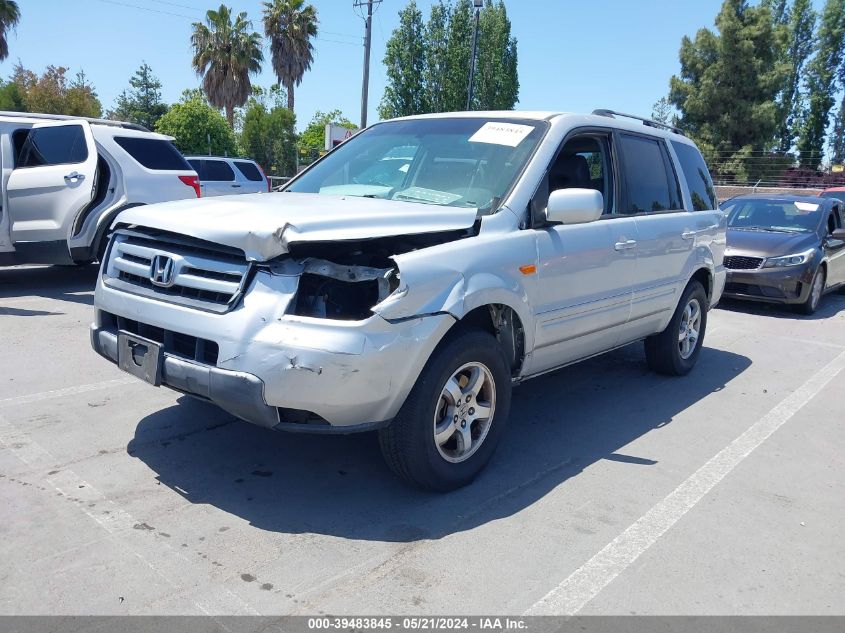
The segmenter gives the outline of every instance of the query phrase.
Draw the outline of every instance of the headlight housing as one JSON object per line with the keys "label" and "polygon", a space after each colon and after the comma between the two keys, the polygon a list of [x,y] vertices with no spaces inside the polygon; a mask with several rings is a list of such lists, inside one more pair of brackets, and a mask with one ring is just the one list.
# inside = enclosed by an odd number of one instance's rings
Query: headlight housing
{"label": "headlight housing", "polygon": [[786,267],[801,265],[811,261],[815,253],[815,249],[809,249],[809,250],[799,253],[784,256],[768,258],[764,261],[763,268]]}

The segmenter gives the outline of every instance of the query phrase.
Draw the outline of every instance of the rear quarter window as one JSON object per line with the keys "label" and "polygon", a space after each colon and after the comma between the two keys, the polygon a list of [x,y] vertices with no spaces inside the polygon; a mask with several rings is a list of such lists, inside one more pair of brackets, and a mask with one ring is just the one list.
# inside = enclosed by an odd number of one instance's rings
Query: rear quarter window
{"label": "rear quarter window", "polygon": [[238,170],[250,181],[257,182],[262,182],[263,179],[259,170],[255,164],[245,161],[233,161]]}
{"label": "rear quarter window", "polygon": [[718,203],[710,174],[703,158],[697,148],[688,144],[672,141],[672,145],[678,158],[682,170],[690,191],[694,211],[714,210],[718,208]]}
{"label": "rear quarter window", "polygon": [[166,140],[137,137],[115,137],[115,142],[129,154],[133,159],[144,167],[151,170],[176,171],[191,171],[192,168],[171,142]]}

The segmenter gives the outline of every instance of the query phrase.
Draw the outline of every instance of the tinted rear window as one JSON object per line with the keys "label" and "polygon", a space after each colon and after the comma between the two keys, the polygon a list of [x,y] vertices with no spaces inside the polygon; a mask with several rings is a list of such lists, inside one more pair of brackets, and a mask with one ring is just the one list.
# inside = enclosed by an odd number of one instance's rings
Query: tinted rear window
{"label": "tinted rear window", "polygon": [[621,138],[628,203],[624,213],[656,212],[681,208],[676,178],[672,171],[660,142],[654,139],[622,134]]}
{"label": "tinted rear window", "polygon": [[259,170],[255,164],[245,161],[233,161],[239,171],[250,181],[259,182],[264,181]]}
{"label": "tinted rear window", "polygon": [[190,171],[192,168],[171,142],[166,140],[135,137],[115,137],[116,142],[139,163],[147,169],[158,170]]}
{"label": "tinted rear window", "polygon": [[88,149],[82,125],[65,125],[31,129],[22,146],[17,166],[26,168],[49,165],[76,164],[84,162],[88,157]]}
{"label": "tinted rear window", "polygon": [[235,174],[231,167],[226,162],[218,160],[204,160],[204,170],[205,180],[210,181],[235,181]]}
{"label": "tinted rear window", "polygon": [[706,165],[698,149],[687,144],[673,141],[672,145],[677,155],[690,191],[694,211],[712,210],[718,208],[718,203],[712,181]]}

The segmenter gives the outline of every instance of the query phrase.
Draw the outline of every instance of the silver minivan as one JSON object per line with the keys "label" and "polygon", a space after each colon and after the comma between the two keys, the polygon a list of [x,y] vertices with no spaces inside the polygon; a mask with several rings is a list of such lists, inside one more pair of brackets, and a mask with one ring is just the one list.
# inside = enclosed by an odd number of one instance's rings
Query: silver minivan
{"label": "silver minivan", "polygon": [[202,197],[265,192],[270,191],[269,182],[260,166],[255,161],[244,158],[216,157],[212,156],[186,156],[187,160],[199,176]]}

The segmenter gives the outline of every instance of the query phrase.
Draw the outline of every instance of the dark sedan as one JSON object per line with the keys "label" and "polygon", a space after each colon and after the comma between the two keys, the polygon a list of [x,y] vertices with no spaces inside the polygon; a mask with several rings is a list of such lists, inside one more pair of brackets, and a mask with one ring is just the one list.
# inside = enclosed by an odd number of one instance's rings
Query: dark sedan
{"label": "dark sedan", "polygon": [[782,195],[748,195],[730,199],[721,206],[728,216],[727,246],[724,261],[727,272],[727,281],[724,296],[749,300],[790,304],[803,313],[812,314],[817,308],[823,294],[833,289],[845,287],[845,208],[845,203],[835,198]]}

